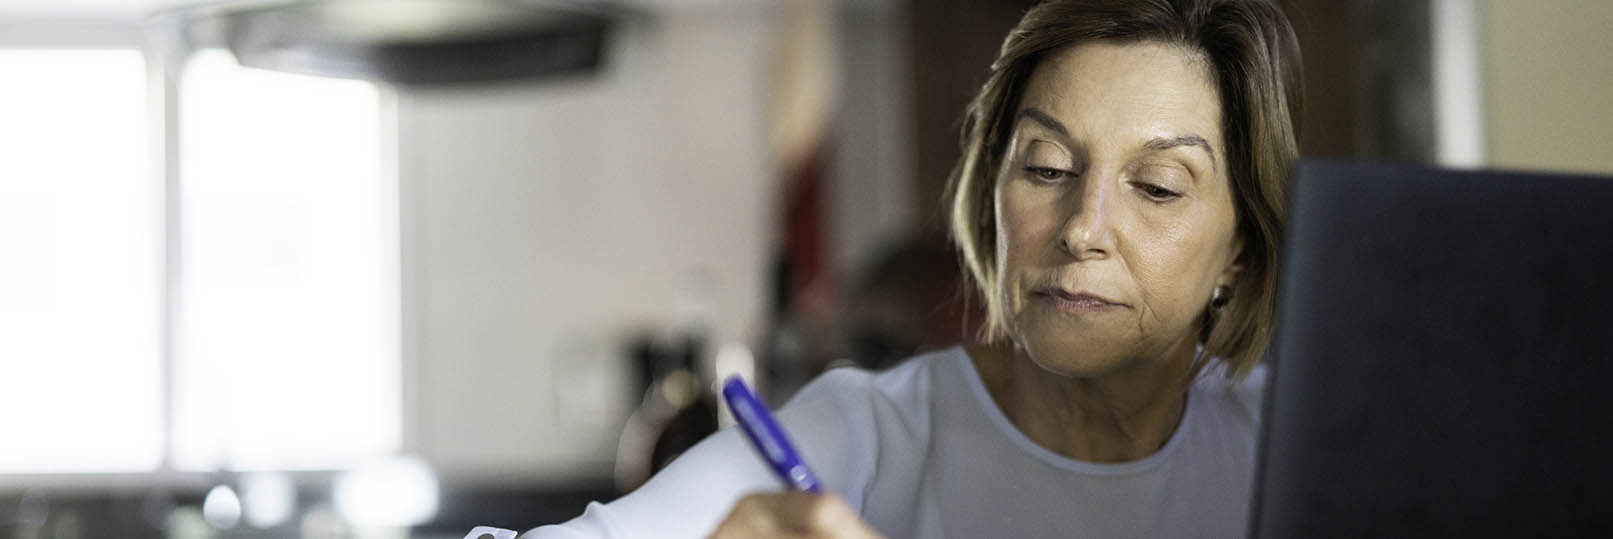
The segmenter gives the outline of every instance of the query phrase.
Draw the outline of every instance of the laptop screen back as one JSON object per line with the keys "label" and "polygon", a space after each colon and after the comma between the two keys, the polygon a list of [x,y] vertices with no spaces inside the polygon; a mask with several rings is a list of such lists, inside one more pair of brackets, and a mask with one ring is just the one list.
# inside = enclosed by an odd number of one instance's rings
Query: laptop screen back
{"label": "laptop screen back", "polygon": [[1296,174],[1279,288],[1278,319],[1272,353],[1274,383],[1268,390],[1251,530],[1256,537],[1339,537],[1576,536],[1613,531],[1613,279],[1613,179],[1496,172],[1463,172],[1364,164],[1303,163]]}

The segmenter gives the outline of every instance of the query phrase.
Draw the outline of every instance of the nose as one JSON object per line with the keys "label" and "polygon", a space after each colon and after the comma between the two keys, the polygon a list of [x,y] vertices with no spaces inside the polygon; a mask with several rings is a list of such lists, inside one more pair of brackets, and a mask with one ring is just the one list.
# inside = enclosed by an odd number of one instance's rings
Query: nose
{"label": "nose", "polygon": [[1067,195],[1072,199],[1069,205],[1070,213],[1064,223],[1059,240],[1061,250],[1078,260],[1100,259],[1109,256],[1113,248],[1113,239],[1108,202],[1114,188],[1108,178],[1093,175],[1085,179],[1077,189]]}

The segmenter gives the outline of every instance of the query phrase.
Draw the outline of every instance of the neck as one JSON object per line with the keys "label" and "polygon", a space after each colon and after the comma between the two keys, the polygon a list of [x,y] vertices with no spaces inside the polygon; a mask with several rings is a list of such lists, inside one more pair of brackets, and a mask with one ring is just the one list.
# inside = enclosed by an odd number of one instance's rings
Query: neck
{"label": "neck", "polygon": [[1162,357],[1151,360],[1136,360],[1117,370],[1093,377],[1069,377],[1046,370],[1012,344],[970,346],[969,353],[999,409],[1028,437],[1045,448],[1074,459],[1092,462],[1121,462],[1141,459],[1158,451],[1171,438],[1184,414],[1188,389],[1193,373],[1194,344],[1190,341],[1183,345],[1174,346]]}

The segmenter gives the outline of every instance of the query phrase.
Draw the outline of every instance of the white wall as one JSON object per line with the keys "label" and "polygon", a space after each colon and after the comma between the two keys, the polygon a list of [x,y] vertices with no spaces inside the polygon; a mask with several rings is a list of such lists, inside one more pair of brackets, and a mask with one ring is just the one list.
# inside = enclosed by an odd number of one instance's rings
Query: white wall
{"label": "white wall", "polygon": [[1539,1],[1489,0],[1482,3],[1485,106],[1488,166],[1613,174],[1613,39],[1608,38],[1613,25],[1613,3],[1605,0],[1547,0]]}
{"label": "white wall", "polygon": [[406,449],[424,454],[447,480],[549,481],[608,474],[621,418],[637,396],[625,395],[627,370],[617,346],[625,330],[640,324],[674,324],[704,288],[718,339],[749,341],[763,314],[773,183],[764,122],[767,6],[667,10],[619,29],[605,69],[598,77],[482,88],[399,91],[400,175],[403,186],[406,382]]}

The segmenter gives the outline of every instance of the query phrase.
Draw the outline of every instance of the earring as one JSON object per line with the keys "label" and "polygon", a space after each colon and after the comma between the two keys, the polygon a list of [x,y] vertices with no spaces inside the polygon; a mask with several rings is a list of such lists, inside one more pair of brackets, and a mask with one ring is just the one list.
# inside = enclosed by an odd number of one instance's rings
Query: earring
{"label": "earring", "polygon": [[1217,285],[1213,291],[1210,303],[1211,308],[1219,309],[1225,306],[1230,301],[1230,288],[1226,285]]}

